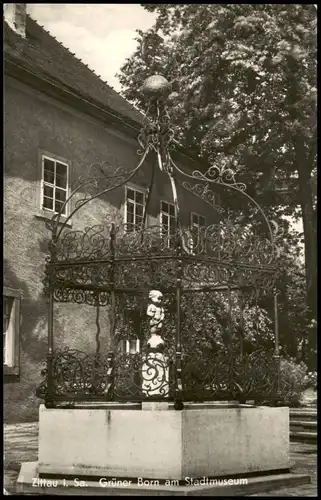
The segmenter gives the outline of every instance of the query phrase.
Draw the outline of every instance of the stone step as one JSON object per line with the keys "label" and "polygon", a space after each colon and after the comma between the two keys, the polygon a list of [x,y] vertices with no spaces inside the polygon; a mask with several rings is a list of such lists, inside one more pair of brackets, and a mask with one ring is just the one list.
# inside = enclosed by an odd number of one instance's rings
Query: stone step
{"label": "stone step", "polygon": [[317,429],[317,421],[313,421],[297,420],[292,420],[291,418],[290,423],[290,429],[293,428],[301,427],[305,429]]}
{"label": "stone step", "polygon": [[294,419],[304,420],[309,421],[316,421],[317,419],[317,412],[315,411],[296,411],[290,410],[290,421]]}
{"label": "stone step", "polygon": [[301,431],[290,431],[290,437],[291,441],[317,442],[317,433],[315,432]]}
{"label": "stone step", "polygon": [[302,408],[290,408],[290,414],[303,413],[310,415],[312,414],[316,416],[317,414],[317,408],[311,408],[306,407]]}

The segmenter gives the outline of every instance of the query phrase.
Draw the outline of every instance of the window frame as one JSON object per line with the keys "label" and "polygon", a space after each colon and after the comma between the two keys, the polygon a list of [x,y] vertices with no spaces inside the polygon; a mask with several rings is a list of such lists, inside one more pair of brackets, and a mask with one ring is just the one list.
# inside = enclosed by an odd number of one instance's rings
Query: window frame
{"label": "window frame", "polygon": [[[41,169],[40,192],[40,210],[42,213],[49,214],[49,216],[53,216],[54,214],[58,213],[55,209],[56,198],[55,193],[57,187],[66,192],[66,201],[70,193],[70,182],[69,178],[70,174],[70,165],[66,160],[54,155],[44,152],[42,152],[40,156]],[[56,177],[56,164],[59,163],[66,166],[66,188],[62,188],[56,185],[56,178],[54,178],[54,184],[44,180],[44,163],[46,159],[54,163],[54,177]],[[46,185],[51,188],[53,188],[53,209],[48,208],[43,206],[44,198],[44,188]],[[70,203],[68,202],[65,208],[65,213],[61,214],[62,217],[67,218],[70,213]]]}
{"label": "window frame", "polygon": [[[200,236],[201,238],[200,230],[202,227],[206,227],[207,222],[205,216],[200,214],[196,212],[191,212],[190,215],[190,228],[193,236],[193,229],[197,229],[197,239],[196,243],[193,239],[193,244],[191,249],[191,253],[193,253],[195,248],[196,246],[196,248],[199,246],[200,242]],[[193,217],[196,216],[198,220],[198,223],[193,222]],[[200,225],[200,218],[204,219],[204,225]]]}
{"label": "window frame", "polygon": [[[138,192],[138,193],[143,195],[143,204],[137,203],[136,199],[132,200],[134,207],[134,220],[132,224],[134,228],[137,226],[135,219],[136,217],[136,204],[142,205],[143,209],[142,222],[143,223],[144,212],[146,205],[146,190],[143,190],[145,189],[130,185],[125,185],[124,202],[124,224],[125,232],[128,233],[133,233],[137,231],[133,230],[135,231],[128,231],[127,224],[130,224],[126,221],[128,221],[128,209],[127,211],[128,203],[128,198],[127,194],[128,190],[134,191],[135,193]],[[147,216],[146,218],[145,225],[147,221]]]}
{"label": "window frame", "polygon": [[20,320],[21,300],[22,294],[20,290],[15,289],[8,287],[3,287],[3,298],[13,298],[12,312],[10,316],[10,322],[13,321],[13,325],[11,327],[11,351],[12,351],[10,364],[8,364],[6,359],[3,360],[4,375],[19,375],[20,369]]}
{"label": "window frame", "polygon": [[[125,354],[131,355],[135,355],[139,353],[140,353],[140,339],[138,338],[134,339],[128,339],[124,340],[124,350]],[[131,352],[130,345],[131,342],[136,342],[135,348],[135,352]]]}
{"label": "window frame", "polygon": [[[201,228],[206,226],[206,218],[205,216],[195,212],[191,212],[190,216],[190,220],[191,230],[194,227]],[[203,218],[204,220],[204,225],[200,225],[199,222],[197,224],[193,222],[193,216],[196,216],[198,219]]]}

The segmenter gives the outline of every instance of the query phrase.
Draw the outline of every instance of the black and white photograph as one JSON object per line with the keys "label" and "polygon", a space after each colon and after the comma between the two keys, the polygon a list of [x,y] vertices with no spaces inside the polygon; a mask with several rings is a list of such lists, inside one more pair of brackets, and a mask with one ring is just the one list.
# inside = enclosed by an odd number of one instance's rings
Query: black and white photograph
{"label": "black and white photograph", "polygon": [[317,4],[83,4],[7,3],[3,5],[3,139],[3,401],[4,423],[3,494],[11,495],[280,497],[284,496],[317,497]]}

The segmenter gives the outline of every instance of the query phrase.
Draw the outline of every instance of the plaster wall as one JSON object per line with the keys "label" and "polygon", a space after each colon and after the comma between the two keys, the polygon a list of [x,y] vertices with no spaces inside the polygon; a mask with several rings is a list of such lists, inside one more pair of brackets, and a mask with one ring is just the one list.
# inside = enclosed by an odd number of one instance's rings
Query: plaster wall
{"label": "plaster wall", "polygon": [[[47,351],[47,305],[42,286],[50,233],[46,227],[48,216],[40,208],[41,153],[64,159],[70,167],[70,185],[76,186],[91,164],[106,162],[113,168],[120,167],[132,170],[140,160],[137,154],[138,145],[136,141],[99,121],[66,106],[10,77],[5,77],[4,177],[4,285],[22,291],[20,327],[20,375],[5,377],[4,404],[5,422],[33,421],[37,419],[39,401],[35,395],[35,389],[42,379],[40,374]],[[74,304],[56,304],[54,318],[55,348],[67,347],[80,349],[88,352],[95,347],[95,311],[93,307]],[[108,214],[123,214],[125,191],[123,186],[113,192],[91,202],[71,219],[71,229],[76,230],[104,222]],[[172,202],[170,186],[165,173],[158,172],[148,219],[148,224],[158,224],[160,200]],[[183,223],[188,225],[191,211],[207,214],[207,223],[213,223],[218,215],[211,212],[203,202],[180,190]],[[131,185],[145,189],[149,186],[152,162],[156,160],[152,156],[140,173],[131,180]],[[109,323],[108,310],[101,308],[101,350],[107,352]]]}

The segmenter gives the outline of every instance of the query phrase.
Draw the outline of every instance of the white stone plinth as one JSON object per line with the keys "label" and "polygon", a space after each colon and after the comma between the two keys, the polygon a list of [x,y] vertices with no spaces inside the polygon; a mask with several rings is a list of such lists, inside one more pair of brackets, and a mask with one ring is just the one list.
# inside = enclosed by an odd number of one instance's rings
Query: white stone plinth
{"label": "white stone plinth", "polygon": [[161,483],[157,480],[144,480],[144,484],[140,484],[140,481],[120,480],[107,481],[103,479],[86,480],[61,478],[51,479],[40,479],[37,462],[22,463],[17,483],[17,493],[23,494],[44,495],[110,496],[210,496],[214,497],[231,496],[241,497],[256,494],[263,496],[265,492],[280,488],[297,486],[310,483],[312,479],[307,475],[290,473],[262,475],[244,480],[240,479],[229,481],[225,479],[219,480],[202,480],[193,485],[189,479],[179,486],[175,479],[167,484]]}
{"label": "white stone plinth", "polygon": [[39,473],[85,476],[173,479],[197,478],[205,476],[214,477],[286,469],[290,467],[289,456],[289,408],[252,407],[188,409],[182,411],[105,409],[47,409],[41,404],[39,424]]}

